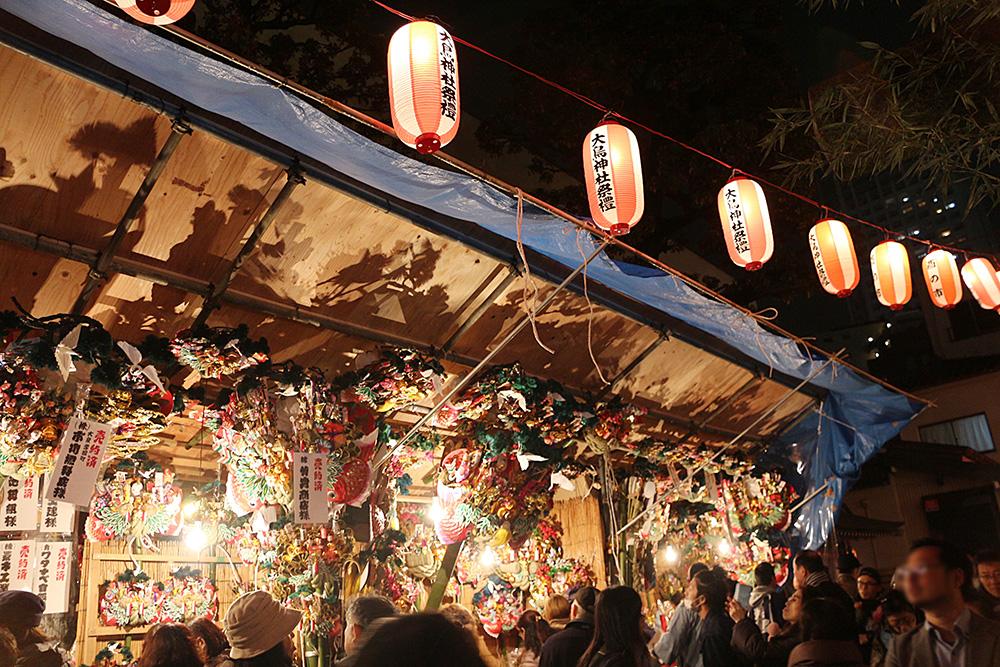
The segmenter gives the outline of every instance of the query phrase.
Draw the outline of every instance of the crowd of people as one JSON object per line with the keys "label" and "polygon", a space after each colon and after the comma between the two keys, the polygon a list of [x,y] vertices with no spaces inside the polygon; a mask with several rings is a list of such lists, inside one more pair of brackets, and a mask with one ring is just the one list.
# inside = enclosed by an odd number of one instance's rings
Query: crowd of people
{"label": "crowd of people", "polygon": [[[930,539],[917,542],[887,586],[875,568],[863,567],[852,554],[840,557],[832,577],[819,553],[804,550],[795,556],[791,586],[779,587],[772,564],[762,562],[754,571],[755,585],[746,597],[724,570],[697,563],[690,566],[685,594],[664,632],[656,632],[645,620],[643,598],[631,587],[579,588],[570,597],[553,596],[541,611],[526,610],[516,623],[517,645],[501,657],[488,649],[475,616],[460,604],[448,604],[435,613],[400,614],[387,598],[366,595],[351,600],[345,611],[344,654],[336,667],[442,666],[455,667],[769,667],[1000,667],[1000,551],[982,552],[975,561],[949,543]],[[235,599],[220,626],[208,619],[156,625],[146,633],[137,667],[293,667],[293,634],[302,614],[277,602],[267,592],[255,591]],[[39,630],[45,603],[30,591],[0,591],[0,667],[70,667],[67,653]]]}

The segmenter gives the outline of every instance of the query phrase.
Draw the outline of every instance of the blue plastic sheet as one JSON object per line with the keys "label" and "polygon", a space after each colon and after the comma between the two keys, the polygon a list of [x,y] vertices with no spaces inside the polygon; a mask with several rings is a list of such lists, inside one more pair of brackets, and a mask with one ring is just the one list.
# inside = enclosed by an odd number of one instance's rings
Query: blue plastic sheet
{"label": "blue plastic sheet", "polygon": [[[82,0],[0,0],[0,7],[52,35],[72,43],[207,112],[222,115],[287,147],[289,155],[305,155],[335,170],[399,198],[460,220],[468,221],[509,239],[516,238],[514,198],[476,179],[417,162],[356,133],[292,94],[257,76],[191,51]],[[805,548],[818,547],[828,535],[841,498],[861,466],[887,440],[895,435],[923,406],[833,363],[818,372],[811,384],[828,390],[819,412],[804,419],[780,439],[782,445],[769,453],[802,479],[808,489],[829,487],[802,511],[795,524]],[[726,305],[704,297],[680,281],[657,270],[614,262],[602,254],[588,269],[589,278],[727,342],[758,361],[792,377],[804,380],[820,369],[825,360],[810,358],[792,341],[762,329],[753,319]],[[522,235],[525,245],[570,268],[596,249],[593,238],[568,222],[532,207],[525,210]]]}

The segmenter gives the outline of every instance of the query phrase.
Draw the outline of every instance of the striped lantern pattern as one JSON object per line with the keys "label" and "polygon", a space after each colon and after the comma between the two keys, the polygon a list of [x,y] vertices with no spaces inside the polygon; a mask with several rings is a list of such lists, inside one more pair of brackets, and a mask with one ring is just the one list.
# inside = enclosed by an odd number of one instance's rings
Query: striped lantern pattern
{"label": "striped lantern pattern", "polygon": [[951,253],[942,249],[937,249],[927,254],[924,258],[922,264],[923,274],[930,298],[935,306],[948,310],[952,309],[961,301],[963,294],[962,282],[955,256]]}
{"label": "striped lantern pattern", "polygon": [[858,262],[852,238],[847,226],[841,221],[833,219],[823,219],[813,226],[809,233],[810,248],[819,280],[825,291],[840,298],[848,297],[860,282],[860,272]]}
{"label": "striped lantern pattern", "polygon": [[388,79],[392,124],[399,139],[423,154],[433,153],[450,142],[457,134],[460,117],[459,77],[455,45],[451,36],[443,27],[428,21],[415,21],[398,29],[390,40],[388,52]]}
{"label": "striped lantern pattern", "polygon": [[759,184],[748,178],[738,176],[729,180],[719,192],[718,201],[721,222],[730,257],[735,264],[749,271],[759,270],[773,255],[774,245],[770,219],[765,196]]}
{"label": "striped lantern pattern", "polygon": [[116,4],[131,17],[136,20],[144,23],[156,25],[166,25],[176,22],[188,14],[195,4],[195,0],[115,0]]}
{"label": "striped lantern pattern", "polygon": [[961,271],[963,281],[983,309],[1000,310],[1000,276],[990,261],[984,258],[975,258],[965,263]]}
{"label": "striped lantern pattern", "polygon": [[886,241],[874,247],[871,252],[871,265],[876,294],[880,303],[894,310],[901,310],[910,299],[912,295],[912,287],[909,260],[907,252],[903,245],[894,241]]}
{"label": "striped lantern pattern", "polygon": [[644,197],[641,161],[636,137],[632,131],[616,122],[606,121],[599,125],[586,135],[583,145],[583,160],[590,212],[594,221],[598,226],[614,235],[627,234],[640,219],[644,209]]}

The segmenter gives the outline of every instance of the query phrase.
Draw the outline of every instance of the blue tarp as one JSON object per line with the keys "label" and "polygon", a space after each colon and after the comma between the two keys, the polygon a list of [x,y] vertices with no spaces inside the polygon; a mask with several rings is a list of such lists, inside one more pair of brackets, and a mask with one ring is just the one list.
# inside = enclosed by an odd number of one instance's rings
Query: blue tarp
{"label": "blue tarp", "polygon": [[[285,146],[289,154],[305,156],[383,192],[449,217],[471,222],[508,239],[516,238],[514,198],[476,179],[417,162],[355,133],[302,99],[256,75],[196,53],[83,0],[0,0],[0,7],[51,35],[86,49],[107,62],[206,111],[226,117]],[[810,415],[782,437],[785,463],[796,469],[813,489],[829,483],[828,489],[804,509],[796,523],[804,548],[816,547],[825,540],[844,492],[863,463],[919,411],[922,405],[833,363],[822,369],[810,383],[828,391],[817,414]],[[679,280],[657,270],[617,263],[602,255],[589,268],[589,278],[714,336],[763,364],[794,378],[806,379],[819,370],[825,360],[807,356],[793,341],[763,330],[753,319],[728,306],[700,295]],[[522,238],[527,246],[570,268],[597,248],[592,237],[566,221],[534,208],[525,210]]]}

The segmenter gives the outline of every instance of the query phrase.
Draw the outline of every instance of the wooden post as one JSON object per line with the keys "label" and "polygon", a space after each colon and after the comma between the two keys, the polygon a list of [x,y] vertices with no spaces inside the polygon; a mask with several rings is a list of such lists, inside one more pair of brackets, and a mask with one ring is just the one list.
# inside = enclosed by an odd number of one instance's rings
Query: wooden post
{"label": "wooden post", "polygon": [[437,610],[440,606],[448,584],[452,576],[457,559],[465,541],[448,545],[435,581],[431,589],[425,611],[432,611]]}

